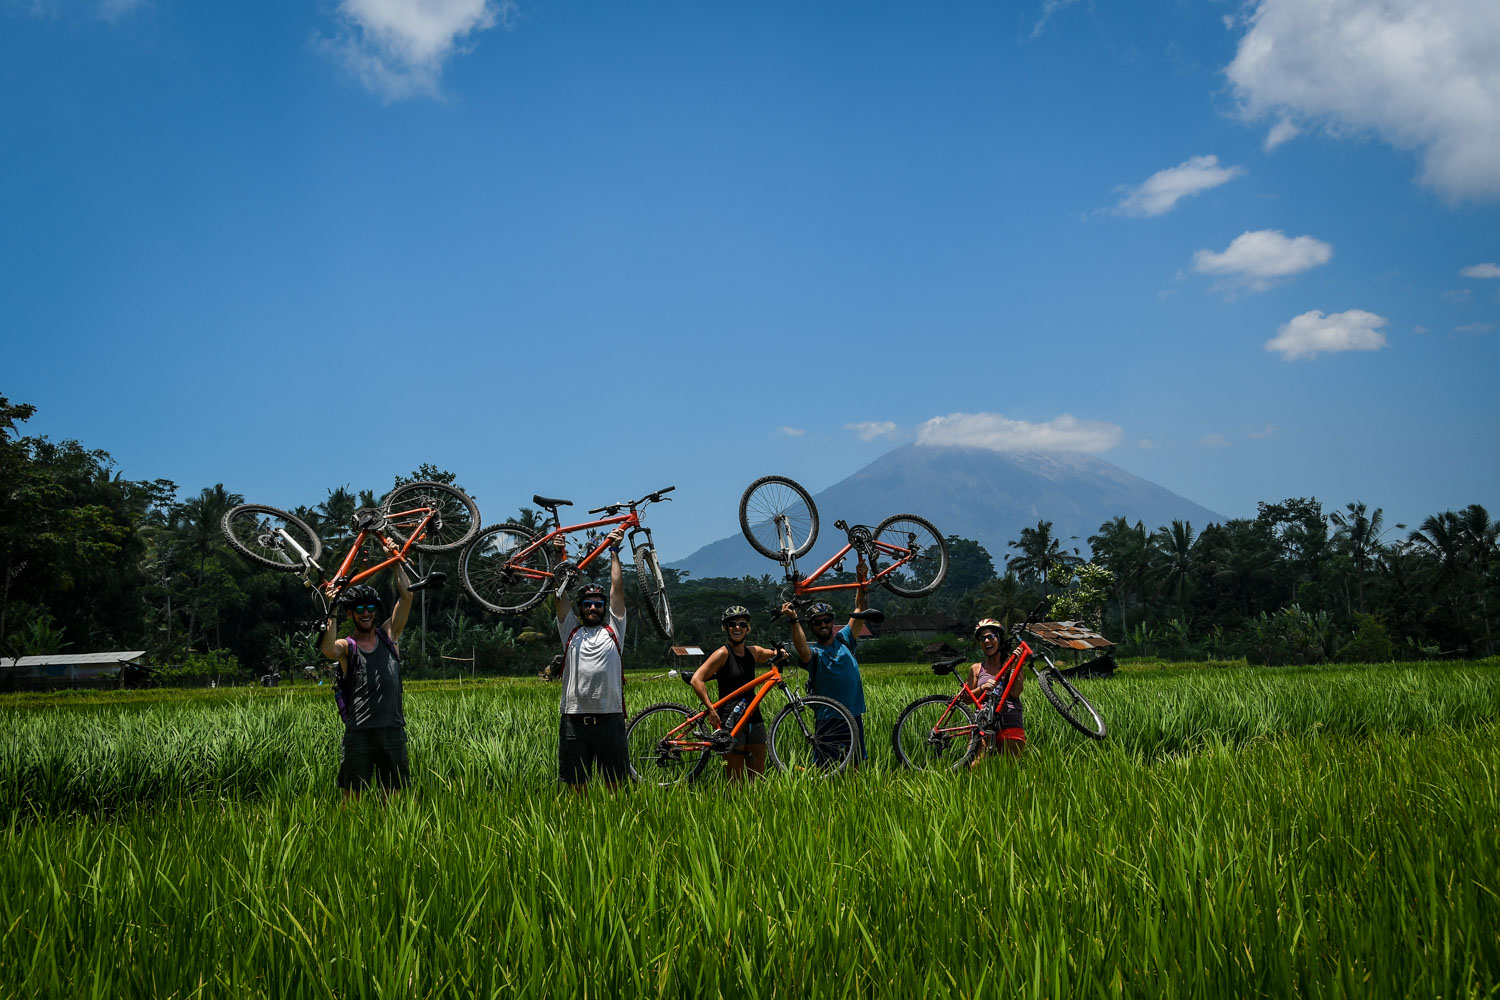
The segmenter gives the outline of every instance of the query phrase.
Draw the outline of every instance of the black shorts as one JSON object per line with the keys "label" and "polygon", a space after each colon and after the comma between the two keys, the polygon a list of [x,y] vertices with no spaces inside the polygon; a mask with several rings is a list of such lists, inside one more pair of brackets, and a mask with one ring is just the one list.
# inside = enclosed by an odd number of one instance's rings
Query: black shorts
{"label": "black shorts", "polygon": [[404,788],[410,783],[406,731],[403,725],[371,729],[346,729],[341,746],[341,760],[337,781],[339,788],[347,790],[364,789],[374,781],[387,790]]}
{"label": "black shorts", "polygon": [[572,785],[580,785],[589,781],[590,771],[596,768],[599,776],[608,783],[625,782],[629,777],[625,732],[625,716],[620,713],[566,714],[561,715],[558,759],[560,780]]}
{"label": "black shorts", "polygon": [[834,716],[817,721],[815,728],[814,762],[819,766],[841,758],[847,753],[849,745],[857,738],[853,759],[858,762],[867,759],[862,715],[854,716],[855,732],[851,734],[842,717]]}

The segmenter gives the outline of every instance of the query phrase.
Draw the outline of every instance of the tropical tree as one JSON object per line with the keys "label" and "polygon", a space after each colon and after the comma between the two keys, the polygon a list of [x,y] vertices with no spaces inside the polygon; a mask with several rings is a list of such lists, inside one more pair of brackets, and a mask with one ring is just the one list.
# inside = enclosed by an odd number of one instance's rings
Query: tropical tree
{"label": "tropical tree", "polygon": [[1119,609],[1121,634],[1128,634],[1127,606],[1129,597],[1143,602],[1150,564],[1150,548],[1149,537],[1140,519],[1132,526],[1123,515],[1101,524],[1098,534],[1089,537],[1088,542],[1097,562],[1113,574],[1112,591]]}
{"label": "tropical tree", "polygon": [[1381,538],[1384,532],[1383,508],[1376,508],[1371,513],[1364,502],[1350,502],[1346,504],[1346,513],[1334,512],[1329,515],[1329,520],[1335,527],[1331,540],[1336,550],[1350,559],[1353,568],[1355,603],[1359,612],[1366,612],[1364,584],[1371,567],[1378,564],[1383,550]]}
{"label": "tropical tree", "polygon": [[1162,526],[1151,537],[1150,565],[1152,577],[1158,581],[1180,611],[1185,611],[1184,595],[1193,561],[1195,534],[1189,521],[1173,520],[1170,527]]}
{"label": "tropical tree", "polygon": [[1048,580],[1056,570],[1069,571],[1083,563],[1076,550],[1071,553],[1064,550],[1061,541],[1052,534],[1053,522],[1041,519],[1035,528],[1022,528],[1019,539],[1010,541],[1008,546],[1019,550],[1019,556],[1006,556],[1008,567],[1023,578],[1041,582],[1043,598],[1047,596]]}

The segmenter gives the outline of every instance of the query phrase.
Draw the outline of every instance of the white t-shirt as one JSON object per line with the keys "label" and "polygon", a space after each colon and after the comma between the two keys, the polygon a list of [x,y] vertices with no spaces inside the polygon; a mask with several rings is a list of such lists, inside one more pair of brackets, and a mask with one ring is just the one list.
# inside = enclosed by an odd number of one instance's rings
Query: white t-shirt
{"label": "white t-shirt", "polygon": [[620,654],[625,638],[626,617],[609,614],[609,623],[614,632],[613,638],[605,625],[582,626],[571,609],[559,627],[560,640],[566,644],[560,707],[562,714],[589,714],[624,713],[622,661]]}

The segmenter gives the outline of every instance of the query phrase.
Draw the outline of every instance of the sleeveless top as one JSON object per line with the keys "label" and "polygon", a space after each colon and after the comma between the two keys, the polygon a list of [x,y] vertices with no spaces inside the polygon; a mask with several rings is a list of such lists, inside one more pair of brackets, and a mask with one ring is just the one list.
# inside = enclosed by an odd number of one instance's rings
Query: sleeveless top
{"label": "sleeveless top", "polygon": [[404,726],[401,682],[398,662],[384,641],[377,641],[375,649],[369,652],[362,651],[353,637],[349,637],[349,675],[347,680],[349,696],[349,710],[345,721],[347,728],[357,730]]}
{"label": "sleeveless top", "polygon": [[[978,666],[978,687],[990,681],[995,682],[995,686],[1003,691],[1004,685],[1000,683],[1004,670],[1003,665],[1000,673],[992,673],[987,670],[984,661],[979,661]],[[1007,704],[1019,706],[1019,689],[1021,677],[1017,677],[1017,683],[1005,700]]]}
{"label": "sleeveless top", "polygon": [[[724,648],[729,658],[715,675],[718,696],[722,698],[752,680],[756,675],[756,663],[754,655],[747,646],[743,657],[737,656],[727,644]],[[760,706],[757,707],[749,719],[750,725],[762,722]],[[747,699],[754,697],[755,691],[745,693],[743,697]]]}

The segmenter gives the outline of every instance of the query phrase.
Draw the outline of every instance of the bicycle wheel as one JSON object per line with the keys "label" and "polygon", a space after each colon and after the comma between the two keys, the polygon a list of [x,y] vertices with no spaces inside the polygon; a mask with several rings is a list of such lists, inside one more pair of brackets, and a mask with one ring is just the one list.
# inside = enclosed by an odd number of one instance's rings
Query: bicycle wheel
{"label": "bicycle wheel", "polygon": [[429,481],[418,481],[397,486],[386,497],[381,507],[389,532],[404,543],[418,527],[430,509],[435,511],[422,536],[413,546],[417,550],[430,553],[456,550],[470,542],[479,531],[480,517],[476,503],[462,490],[447,484]]}
{"label": "bicycle wheel", "polygon": [[663,574],[653,545],[648,544],[641,546],[634,551],[634,559],[640,588],[648,615],[656,629],[663,638],[671,639],[673,635],[673,623]]}
{"label": "bicycle wheel", "polygon": [[509,614],[524,612],[541,601],[554,581],[549,545],[539,545],[527,551],[536,538],[527,528],[513,524],[499,524],[484,528],[464,550],[459,559],[459,577],[466,592],[483,607],[496,613]]}
{"label": "bicycle wheel", "polygon": [[678,734],[676,738],[669,738],[693,713],[681,705],[662,702],[643,709],[628,723],[626,733],[628,763],[631,776],[636,780],[665,787],[695,780],[707,765],[712,752],[706,747],[684,746],[683,743],[694,743],[698,734],[689,729]]}
{"label": "bicycle wheel", "polygon": [[794,773],[808,773],[829,777],[845,770],[861,750],[856,720],[846,707],[834,699],[812,695],[788,704],[771,722],[767,736],[769,757],[777,769]]}
{"label": "bicycle wheel", "polygon": [[892,747],[898,759],[905,767],[917,770],[957,770],[967,765],[978,751],[981,739],[978,727],[973,724],[973,713],[968,705],[954,702],[953,696],[931,695],[912,702],[900,714],[892,734]]}
{"label": "bicycle wheel", "polygon": [[789,478],[775,475],[758,478],[745,491],[740,499],[739,516],[742,531],[752,547],[765,557],[780,561],[784,558],[783,543],[790,547],[789,557],[796,558],[805,555],[815,543],[819,526],[817,510],[812,498],[802,486]]}
{"label": "bicycle wheel", "polygon": [[1033,662],[1032,671],[1044,695],[1054,708],[1078,731],[1094,739],[1103,739],[1106,734],[1106,726],[1099,713],[1061,673],[1046,654],[1038,652],[1038,657],[1046,663],[1046,670],[1037,670]]}
{"label": "bicycle wheel", "polygon": [[929,521],[913,514],[896,514],[882,521],[875,530],[875,550],[870,571],[872,577],[879,573],[881,561],[890,564],[905,559],[909,560],[879,580],[894,595],[909,598],[925,596],[936,590],[946,575],[948,563],[946,542]]}
{"label": "bicycle wheel", "polygon": [[322,554],[322,543],[310,527],[291,513],[266,505],[244,504],[232,508],[221,518],[221,530],[231,547],[257,564],[277,570],[300,571],[306,567],[303,556],[295,546],[300,546],[310,560],[316,562]]}

